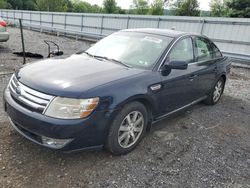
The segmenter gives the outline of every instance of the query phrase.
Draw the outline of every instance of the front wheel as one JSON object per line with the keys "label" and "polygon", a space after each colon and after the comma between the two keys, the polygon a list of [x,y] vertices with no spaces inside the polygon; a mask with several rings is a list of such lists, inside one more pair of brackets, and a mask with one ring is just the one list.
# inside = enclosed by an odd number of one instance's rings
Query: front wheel
{"label": "front wheel", "polygon": [[127,104],[115,118],[110,128],[110,131],[107,140],[106,144],[106,148],[111,152],[118,155],[125,154],[133,150],[139,143],[143,137],[144,133],[145,134],[147,122],[147,111],[144,105],[138,102],[132,102],[134,103]]}
{"label": "front wheel", "polygon": [[213,89],[209,94],[207,99],[203,102],[205,102],[205,104],[212,105],[217,104],[220,99],[222,95],[224,90],[225,82],[223,78],[221,77],[216,83]]}

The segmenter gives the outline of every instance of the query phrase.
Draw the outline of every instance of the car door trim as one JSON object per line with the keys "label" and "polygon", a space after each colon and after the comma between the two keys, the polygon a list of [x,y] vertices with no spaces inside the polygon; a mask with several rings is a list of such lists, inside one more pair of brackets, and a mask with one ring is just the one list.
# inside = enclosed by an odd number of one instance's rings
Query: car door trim
{"label": "car door trim", "polygon": [[156,118],[153,122],[154,123],[155,123],[163,119],[164,118],[165,118],[175,113],[184,109],[200,102],[207,98],[207,96],[203,96],[205,97],[202,97],[188,104],[177,109],[167,113]]}

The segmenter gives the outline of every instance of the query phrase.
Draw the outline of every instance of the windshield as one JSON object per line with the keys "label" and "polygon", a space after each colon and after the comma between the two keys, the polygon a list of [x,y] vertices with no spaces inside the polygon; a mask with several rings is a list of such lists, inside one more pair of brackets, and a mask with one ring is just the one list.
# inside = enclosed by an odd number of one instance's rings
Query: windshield
{"label": "windshield", "polygon": [[118,32],[111,35],[101,40],[87,50],[86,52],[91,55],[95,56],[104,57],[107,59],[112,59],[120,62],[126,65],[139,68],[148,69],[152,68],[153,66],[160,57],[163,52],[167,47],[173,38],[164,36],[149,34],[144,33],[128,32]]}

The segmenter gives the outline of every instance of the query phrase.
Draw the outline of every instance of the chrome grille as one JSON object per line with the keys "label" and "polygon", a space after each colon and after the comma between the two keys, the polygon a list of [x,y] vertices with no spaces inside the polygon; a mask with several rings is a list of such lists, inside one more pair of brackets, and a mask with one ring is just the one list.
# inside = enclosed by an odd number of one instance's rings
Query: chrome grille
{"label": "chrome grille", "polygon": [[25,107],[28,107],[34,110],[42,112],[46,109],[47,106],[53,98],[53,96],[42,93],[32,89],[24,85],[17,80],[16,76],[13,76],[9,84],[9,89],[12,97],[21,105]]}

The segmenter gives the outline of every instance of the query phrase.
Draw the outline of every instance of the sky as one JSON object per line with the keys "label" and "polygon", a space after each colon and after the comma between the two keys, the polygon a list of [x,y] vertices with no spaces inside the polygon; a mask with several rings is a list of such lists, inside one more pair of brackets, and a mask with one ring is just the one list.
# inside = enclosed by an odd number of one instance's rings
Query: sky
{"label": "sky", "polygon": [[[116,0],[116,1],[118,5],[119,6],[125,9],[128,9],[132,3],[133,0]],[[201,10],[208,10],[210,9],[209,4],[210,0],[197,0],[199,1]],[[82,1],[86,1],[92,4],[95,4],[102,5],[103,1],[104,0],[84,0]],[[151,1],[153,0],[148,0]]]}

